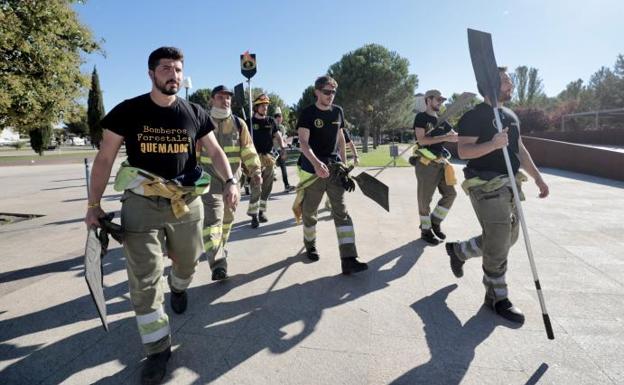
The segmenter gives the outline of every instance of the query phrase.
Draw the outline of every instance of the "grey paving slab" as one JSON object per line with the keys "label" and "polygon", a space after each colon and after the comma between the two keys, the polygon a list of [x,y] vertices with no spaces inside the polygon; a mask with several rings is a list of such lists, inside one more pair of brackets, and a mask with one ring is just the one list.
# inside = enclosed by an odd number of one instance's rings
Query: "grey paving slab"
{"label": "grey paving slab", "polygon": [[[524,310],[528,319],[521,328],[507,323],[482,306],[481,264],[477,259],[467,262],[462,280],[452,276],[443,246],[429,247],[419,241],[415,177],[411,168],[388,169],[378,177],[390,186],[391,213],[387,213],[358,193],[348,194],[347,203],[355,224],[357,245],[361,258],[369,263],[369,272],[349,277],[341,276],[335,229],[327,211],[320,211],[318,229],[320,261],[311,264],[301,253],[302,229],[294,224],[290,209],[294,194],[275,193],[268,205],[270,222],[253,231],[245,214],[247,197],[236,214],[229,250],[229,281],[212,283],[207,262],[201,261],[189,293],[190,305],[185,315],[174,315],[166,302],[173,330],[174,352],[165,384],[617,384],[624,383],[624,328],[624,224],[624,183],[554,170],[543,170],[553,196],[539,201],[534,184],[523,187],[528,199],[524,204],[531,241],[557,340],[547,341],[522,238],[511,252],[508,278],[512,300]],[[105,287],[111,331],[103,331],[84,281],[82,261],[86,231],[82,222],[87,198],[82,164],[0,167],[0,212],[40,214],[39,218],[0,227],[0,383],[23,384],[103,384],[138,383],[143,352],[129,301],[123,250],[113,241],[105,261]],[[461,191],[443,227],[451,240],[467,238],[477,233],[477,222],[467,197]],[[119,194],[109,186],[102,204],[107,211],[119,211]],[[459,176],[463,164],[455,164]]]}

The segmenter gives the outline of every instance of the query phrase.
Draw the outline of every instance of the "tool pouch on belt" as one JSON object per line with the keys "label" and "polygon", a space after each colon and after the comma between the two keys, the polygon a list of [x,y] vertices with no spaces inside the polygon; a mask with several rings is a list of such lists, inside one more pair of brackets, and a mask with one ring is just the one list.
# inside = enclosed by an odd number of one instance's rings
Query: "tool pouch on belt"
{"label": "tool pouch on belt", "polygon": [[[482,178],[478,176],[474,176],[465,180],[462,184],[462,188],[467,195],[469,195],[471,190],[477,188],[486,193],[493,192],[509,185],[509,179],[507,175],[500,175],[488,180]],[[529,179],[527,177],[522,171],[518,171],[515,176],[515,181],[518,189],[520,201],[524,201],[525,197],[521,189],[521,184]]]}
{"label": "tool pouch on belt", "polygon": [[[171,180],[167,180],[140,168],[131,167],[126,160],[122,164],[116,176],[115,180],[114,189],[117,191],[129,190],[139,195],[146,196],[157,196],[169,199],[171,203],[172,210],[176,218],[179,218],[186,214],[190,211],[184,199],[186,195],[201,195],[209,190],[210,175],[200,168]],[[187,183],[190,185],[182,185],[182,183]]]}
{"label": "tool pouch on belt", "polygon": [[335,182],[339,184],[348,192],[353,192],[355,189],[355,183],[353,179],[349,176],[349,172],[353,169],[353,165],[347,167],[344,163],[339,162],[329,163],[330,174],[330,178]]}

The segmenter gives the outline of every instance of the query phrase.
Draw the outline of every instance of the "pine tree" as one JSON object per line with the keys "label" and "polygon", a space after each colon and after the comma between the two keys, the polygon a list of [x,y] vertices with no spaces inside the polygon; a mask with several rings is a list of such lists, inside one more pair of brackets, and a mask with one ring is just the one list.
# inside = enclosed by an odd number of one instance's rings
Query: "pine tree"
{"label": "pine tree", "polygon": [[102,128],[100,124],[101,119],[104,117],[105,113],[102,94],[100,86],[99,79],[96,68],[94,67],[91,80],[91,86],[88,97],[88,104],[87,117],[90,136],[92,144],[99,148],[99,145],[102,139]]}

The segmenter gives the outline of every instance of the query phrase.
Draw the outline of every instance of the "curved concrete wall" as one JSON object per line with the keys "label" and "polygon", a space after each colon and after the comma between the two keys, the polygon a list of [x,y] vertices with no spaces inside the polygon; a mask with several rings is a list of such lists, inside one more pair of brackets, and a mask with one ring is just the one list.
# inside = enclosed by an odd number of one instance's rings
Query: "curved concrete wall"
{"label": "curved concrete wall", "polygon": [[[527,136],[523,136],[523,142],[530,153],[537,166],[561,169],[595,176],[624,181],[624,153],[615,151],[600,149],[584,145],[564,142]],[[445,146],[452,154],[457,158],[456,143],[446,143]]]}

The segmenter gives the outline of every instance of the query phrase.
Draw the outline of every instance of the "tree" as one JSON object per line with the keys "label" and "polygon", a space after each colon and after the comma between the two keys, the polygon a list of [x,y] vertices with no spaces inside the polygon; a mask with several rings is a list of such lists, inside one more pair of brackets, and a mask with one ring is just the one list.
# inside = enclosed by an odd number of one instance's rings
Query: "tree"
{"label": "tree", "polygon": [[100,49],[99,44],[94,41],[88,28],[81,24],[71,5],[75,0],[53,0],[47,1],[25,0],[23,1],[3,1],[0,7],[0,126],[12,126],[24,133],[62,120],[64,113],[68,111],[85,89],[88,80],[80,71],[81,53],[91,53]]}
{"label": "tree", "polygon": [[[455,116],[450,118],[448,122],[452,127],[456,127],[461,117],[467,112],[473,108],[478,104],[482,103],[483,99],[478,98],[480,97],[476,97],[459,112]],[[457,93],[453,93],[448,99],[445,104],[445,106],[449,106],[455,102],[460,95]]]}
{"label": "tree", "polygon": [[209,110],[211,107],[211,93],[213,91],[209,88],[202,88],[197,90],[189,96],[189,101],[201,105],[204,109]]}
{"label": "tree", "polygon": [[314,91],[314,86],[310,85],[303,91],[302,95],[297,103],[292,107],[295,114],[298,116],[304,108],[315,103],[316,101],[316,97]]}
{"label": "tree", "polygon": [[516,100],[517,104],[524,105],[526,102],[526,90],[528,82],[528,68],[525,66],[518,66],[515,70],[511,75],[512,80],[515,86]]}
{"label": "tree", "polygon": [[542,132],[548,130],[550,123],[550,121],[546,113],[543,109],[539,108],[531,107],[521,107],[514,109],[514,111],[520,120],[523,134],[533,132]]}
{"label": "tree", "polygon": [[616,75],[616,73],[609,68],[603,67],[590,77],[589,88],[591,90],[593,102],[591,107],[596,110],[608,109],[624,107],[624,91],[621,89],[624,85],[624,81]]}
{"label": "tree", "polygon": [[393,128],[402,121],[409,121],[413,99],[414,90],[418,82],[417,76],[408,73],[409,61],[406,59],[378,44],[369,44],[346,54],[336,63],[330,67],[328,73],[337,80],[339,86],[336,98],[336,103],[343,106],[346,118],[363,129],[363,151],[368,152],[368,137],[373,135],[373,146],[376,147],[384,129]]}
{"label": "tree", "polygon": [[74,110],[65,120],[65,129],[69,132],[77,135],[81,137],[86,136],[89,132],[89,127],[88,123],[87,112],[84,106],[77,106]]}
{"label": "tree", "polygon": [[575,81],[569,82],[565,90],[560,93],[557,97],[562,101],[573,100],[579,100],[582,92],[585,88],[583,84],[583,79],[578,79]]}
{"label": "tree", "polygon": [[528,106],[531,106],[539,102],[539,98],[544,97],[542,80],[538,74],[538,69],[534,68],[530,68],[529,73],[526,97]]}
{"label": "tree", "polygon": [[53,130],[51,125],[31,129],[29,133],[31,146],[33,150],[41,156],[47,148],[50,142],[52,136]]}
{"label": "tree", "polygon": [[545,95],[543,91],[543,83],[538,73],[538,69],[525,66],[518,66],[511,75],[512,80],[515,86],[515,96],[513,101],[513,105],[519,107],[525,107],[534,106],[544,101]]}
{"label": "tree", "polygon": [[91,143],[98,148],[101,141],[103,133],[102,132],[101,121],[105,114],[103,99],[98,76],[95,66],[94,67],[91,80],[91,87],[88,94],[87,121]]}

